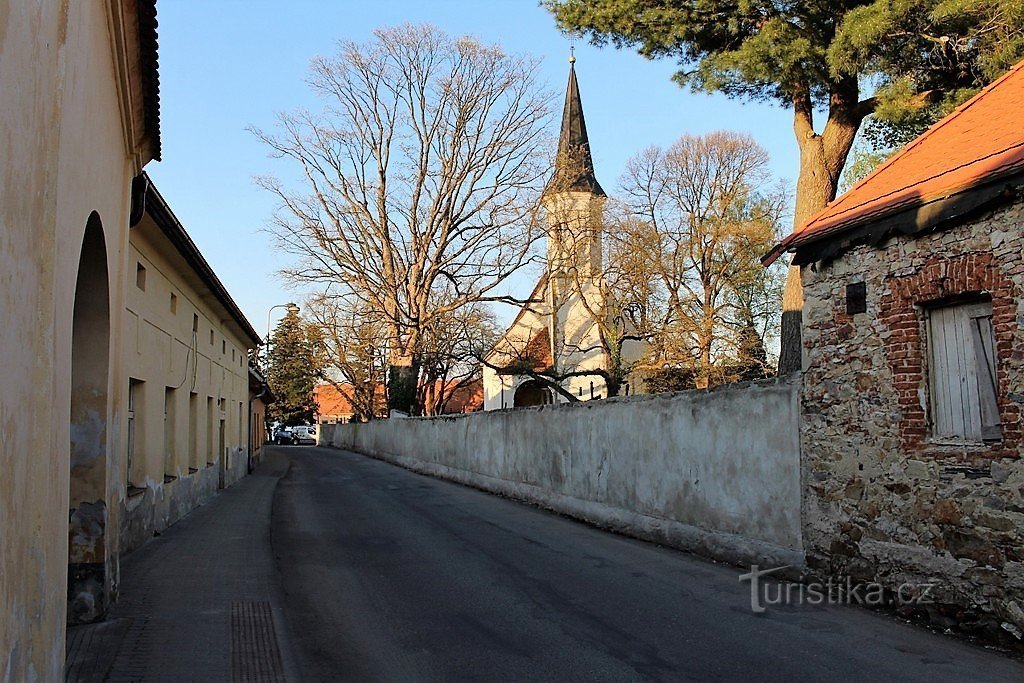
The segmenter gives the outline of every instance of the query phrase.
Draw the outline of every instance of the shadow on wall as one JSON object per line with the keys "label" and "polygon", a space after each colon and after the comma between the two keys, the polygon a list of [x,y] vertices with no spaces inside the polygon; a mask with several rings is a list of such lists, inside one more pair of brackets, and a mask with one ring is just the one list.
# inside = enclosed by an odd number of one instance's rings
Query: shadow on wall
{"label": "shadow on wall", "polygon": [[69,624],[87,623],[104,618],[110,597],[111,583],[110,563],[116,560],[108,554],[106,487],[107,457],[106,446],[109,415],[108,396],[110,341],[109,288],[105,241],[100,217],[93,211],[88,220],[83,240],[76,284],[73,314],[70,431],[70,467],[68,556],[68,593],[67,620]]}

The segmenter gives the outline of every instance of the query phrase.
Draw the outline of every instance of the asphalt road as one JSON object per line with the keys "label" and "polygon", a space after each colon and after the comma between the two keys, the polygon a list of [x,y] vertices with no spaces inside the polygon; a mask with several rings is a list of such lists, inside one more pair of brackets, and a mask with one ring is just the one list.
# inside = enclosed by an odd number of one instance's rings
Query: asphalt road
{"label": "asphalt road", "polygon": [[275,488],[270,537],[283,590],[291,649],[303,678],[307,680],[789,680],[1024,680],[1024,665],[1013,659],[855,607],[775,607],[757,616],[750,611],[749,585],[737,581],[742,570],[598,530],[547,512],[350,453],[312,447],[275,448],[290,460],[290,469]]}

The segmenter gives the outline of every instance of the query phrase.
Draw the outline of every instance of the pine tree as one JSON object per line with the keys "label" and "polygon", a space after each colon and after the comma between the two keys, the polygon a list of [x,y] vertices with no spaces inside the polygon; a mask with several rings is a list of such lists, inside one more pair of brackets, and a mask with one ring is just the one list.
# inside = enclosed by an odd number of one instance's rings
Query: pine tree
{"label": "pine tree", "polygon": [[[870,115],[875,122],[870,136],[884,147],[896,146],[915,135],[1024,57],[1024,4],[1019,0],[811,0],[796,2],[714,0],[542,0],[562,29],[586,32],[594,43],[636,47],[643,56],[675,58],[682,68],[674,77],[678,84],[745,99],[774,102],[791,109],[801,159],[793,219],[798,227],[835,197],[847,158],[861,124]],[[802,292],[798,270],[790,269],[784,304],[780,373],[799,369]],[[873,92],[864,93],[867,82],[875,86]],[[824,112],[826,122],[815,121]]]}
{"label": "pine tree", "polygon": [[286,426],[311,423],[318,407],[313,399],[313,391],[318,375],[316,347],[313,331],[303,323],[296,312],[290,310],[277,326],[271,338],[271,348],[268,355],[266,373],[268,382],[276,399],[268,408],[268,420],[278,422]]}

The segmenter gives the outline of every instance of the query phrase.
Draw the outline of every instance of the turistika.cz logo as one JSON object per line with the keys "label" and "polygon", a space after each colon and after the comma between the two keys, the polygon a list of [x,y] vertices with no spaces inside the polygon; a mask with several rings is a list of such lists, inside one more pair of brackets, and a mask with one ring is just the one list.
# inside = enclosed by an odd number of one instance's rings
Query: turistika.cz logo
{"label": "turistika.cz logo", "polygon": [[888,589],[880,583],[856,581],[850,577],[830,578],[824,582],[814,581],[799,583],[783,581],[763,581],[761,577],[767,577],[790,568],[786,565],[762,570],[759,565],[751,565],[750,572],[739,576],[739,582],[750,582],[750,608],[755,614],[765,613],[770,606],[829,605],[859,605],[871,607],[918,605],[933,602],[931,595],[936,583],[902,583],[894,589]]}

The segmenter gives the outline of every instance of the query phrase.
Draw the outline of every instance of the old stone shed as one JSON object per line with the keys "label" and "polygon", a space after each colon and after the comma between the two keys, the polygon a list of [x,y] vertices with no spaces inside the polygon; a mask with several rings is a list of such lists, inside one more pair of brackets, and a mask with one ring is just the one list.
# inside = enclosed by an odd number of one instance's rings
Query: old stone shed
{"label": "old stone shed", "polygon": [[801,435],[804,542],[809,566],[820,573],[881,581],[893,589],[905,582],[933,583],[935,604],[921,606],[935,621],[1012,639],[1024,634],[1024,473],[1020,416],[1024,395],[1024,71],[1023,62],[927,132],[787,238],[767,258],[770,262],[787,250],[801,269],[804,290],[803,369]]}

